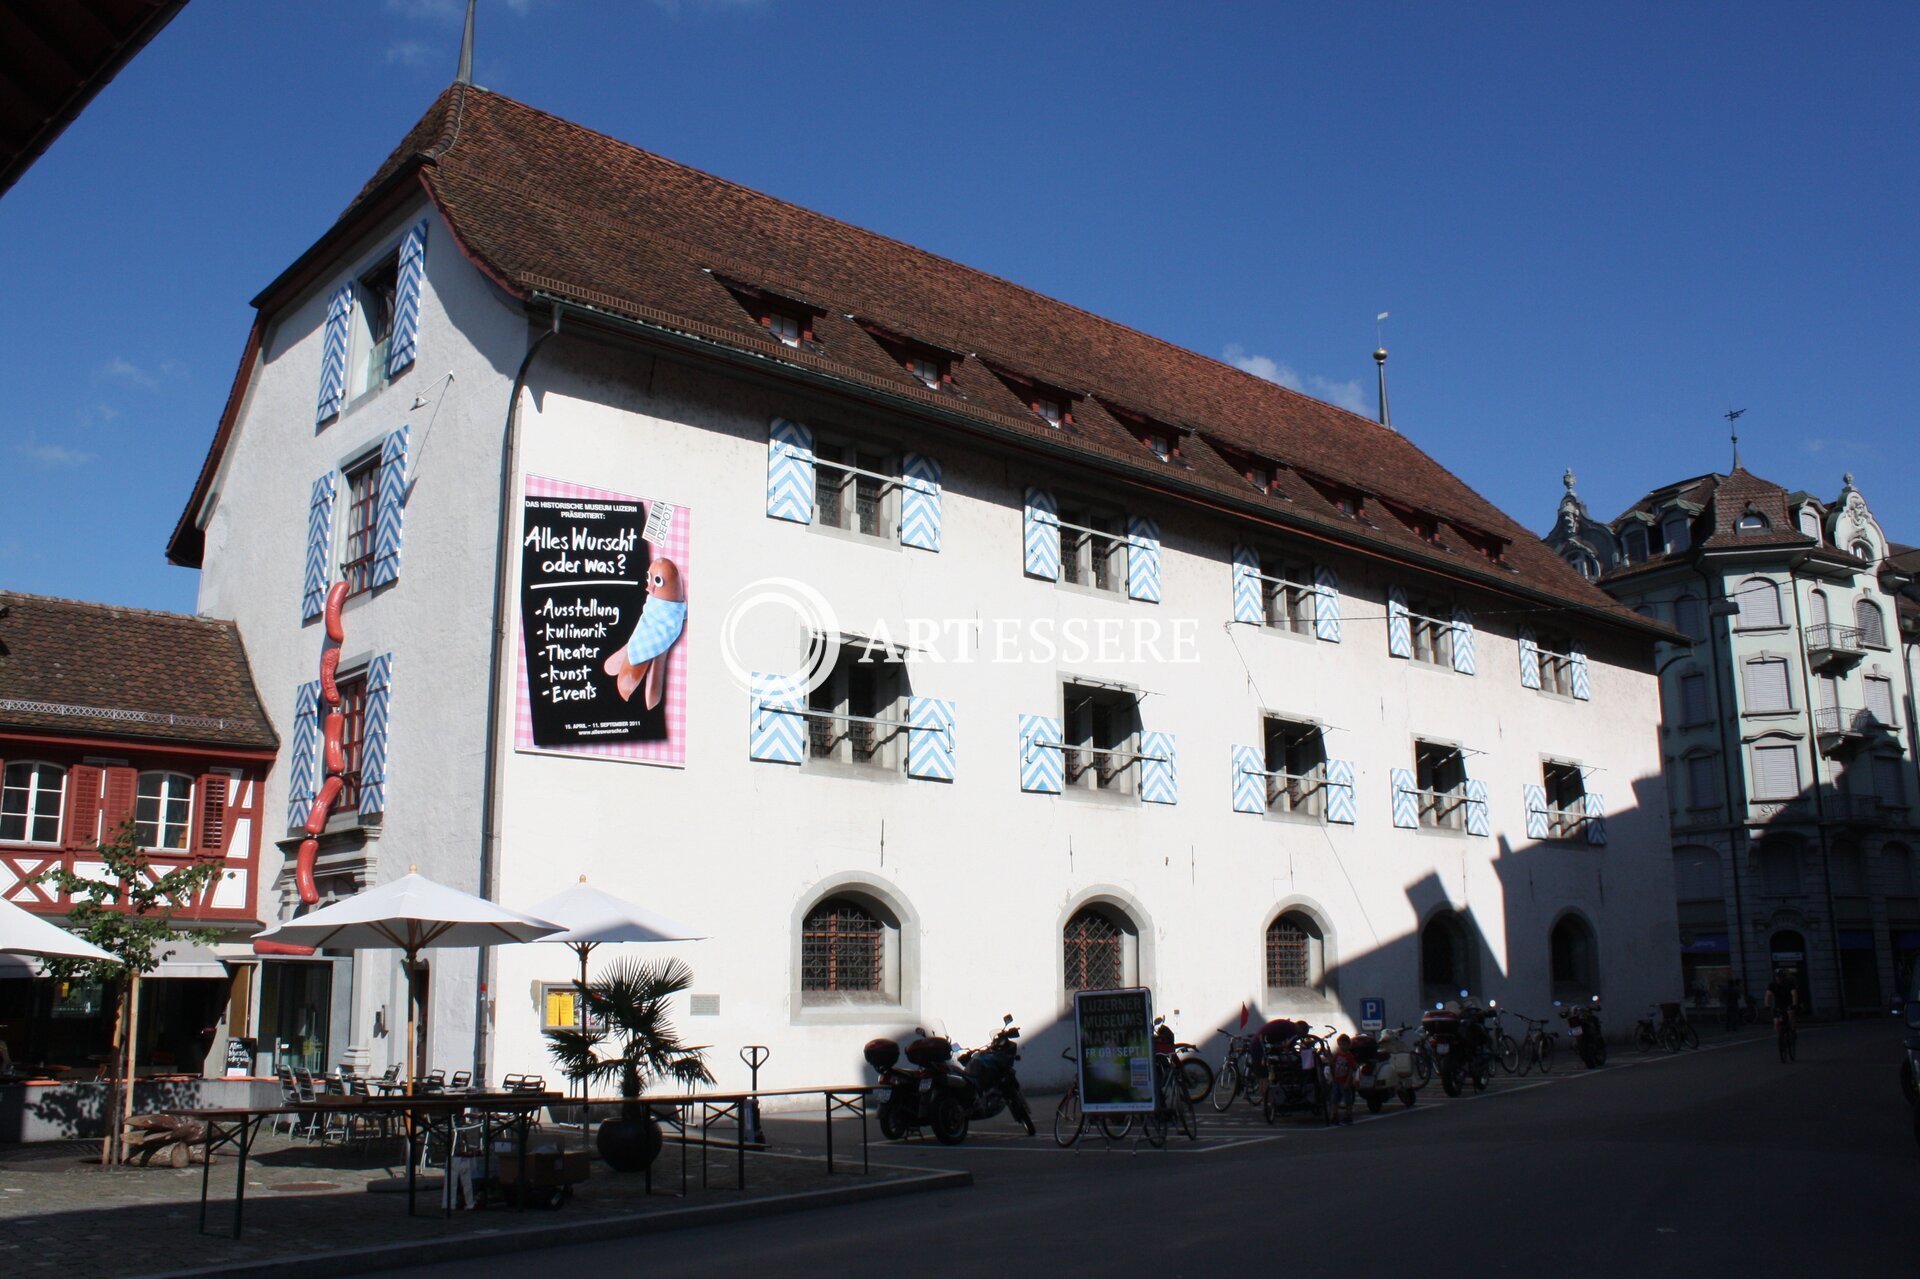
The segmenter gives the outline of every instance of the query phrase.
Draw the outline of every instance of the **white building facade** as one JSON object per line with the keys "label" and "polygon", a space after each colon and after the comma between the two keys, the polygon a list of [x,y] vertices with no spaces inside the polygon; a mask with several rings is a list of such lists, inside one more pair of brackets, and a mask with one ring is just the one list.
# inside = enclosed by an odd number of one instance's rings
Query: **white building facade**
{"label": "white building facade", "polygon": [[[1599,995],[1622,1010],[1676,994],[1677,941],[1651,644],[1664,629],[1616,608],[1512,523],[1387,429],[946,262],[698,174],[480,91],[455,87],[331,232],[262,297],[255,341],[172,554],[203,569],[201,609],[237,619],[285,745],[267,803],[289,818],[274,918],[301,910],[301,828],[329,795],[320,678],[327,594],[345,580],[337,676],[366,709],[344,725],[342,781],[310,850],[313,898],[347,894],[409,869],[524,909],[579,878],[702,928],[708,940],[632,951],[687,960],[696,976],[679,1021],[728,1085],[745,1082],[737,1046],[772,1046],[763,1086],[858,1078],[863,1041],[927,1026],[983,1041],[1005,1011],[1029,1029],[1031,1073],[1048,1075],[1075,987],[1147,984],[1189,1037],[1250,1014],[1349,1025],[1365,996],[1407,1022],[1431,996],[1464,988],[1539,1015],[1552,999]],[[570,950],[538,945],[433,954],[425,982],[431,1066],[552,1073],[541,1038],[577,968]],[[334,1038],[396,1061],[406,993],[389,955],[354,956],[351,1026]],[[558,204],[507,192],[496,177],[511,155],[568,186]]]}

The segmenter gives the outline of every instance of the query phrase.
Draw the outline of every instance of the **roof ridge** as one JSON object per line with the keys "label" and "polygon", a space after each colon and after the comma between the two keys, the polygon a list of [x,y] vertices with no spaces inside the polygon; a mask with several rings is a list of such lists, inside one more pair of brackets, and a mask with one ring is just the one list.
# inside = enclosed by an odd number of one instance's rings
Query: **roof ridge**
{"label": "roof ridge", "polygon": [[[1092,311],[1080,305],[937,252],[711,172],[555,114],[505,94],[473,86],[476,91],[555,122],[568,129],[593,136],[708,179],[736,191],[764,199],[808,217],[822,219],[868,237],[961,270],[970,275],[998,283],[1045,302],[1071,310],[1102,325],[1136,335],[1173,352],[1205,360],[1286,395],[1329,407],[1377,429],[1387,430],[1372,418],[1258,375],[1155,334]],[[445,155],[432,160],[437,165],[443,165]]]}
{"label": "roof ridge", "polygon": [[210,618],[202,615],[152,609],[137,606],[40,594],[0,588],[0,598],[73,606],[88,609],[105,610],[166,620],[189,622],[198,625],[231,628],[234,624],[231,619]]}

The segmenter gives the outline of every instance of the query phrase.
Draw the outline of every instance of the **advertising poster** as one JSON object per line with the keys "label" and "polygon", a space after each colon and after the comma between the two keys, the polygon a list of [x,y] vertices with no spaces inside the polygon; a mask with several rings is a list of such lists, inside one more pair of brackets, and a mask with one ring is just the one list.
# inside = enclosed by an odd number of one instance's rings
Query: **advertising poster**
{"label": "advertising poster", "polygon": [[520,590],[521,645],[516,708],[517,750],[684,767],[689,559],[689,512],[673,504],[529,475],[523,500]]}
{"label": "advertising poster", "polygon": [[1151,993],[1146,987],[1075,993],[1075,1017],[1080,1093],[1087,1114],[1106,1113],[1150,1112],[1154,1109]]}

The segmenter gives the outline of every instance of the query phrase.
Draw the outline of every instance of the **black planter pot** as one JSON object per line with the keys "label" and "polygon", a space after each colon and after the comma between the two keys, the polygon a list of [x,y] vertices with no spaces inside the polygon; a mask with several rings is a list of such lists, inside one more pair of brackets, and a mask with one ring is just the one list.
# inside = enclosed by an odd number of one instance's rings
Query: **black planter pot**
{"label": "black planter pot", "polygon": [[658,1155],[664,1141],[657,1123],[639,1107],[624,1109],[622,1117],[601,1122],[596,1135],[596,1145],[601,1158],[617,1172],[638,1172],[646,1170]]}

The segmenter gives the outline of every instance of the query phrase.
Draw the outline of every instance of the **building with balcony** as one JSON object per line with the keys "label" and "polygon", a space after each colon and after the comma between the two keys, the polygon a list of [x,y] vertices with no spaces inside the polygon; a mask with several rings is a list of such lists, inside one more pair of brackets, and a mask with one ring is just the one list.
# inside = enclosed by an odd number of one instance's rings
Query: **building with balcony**
{"label": "building with balcony", "polygon": [[1917,787],[1912,669],[1913,564],[1886,536],[1850,475],[1832,500],[1789,491],[1736,466],[1732,473],[1699,476],[1653,490],[1610,523],[1592,520],[1570,474],[1547,545],[1623,604],[1680,632],[1685,639],[1659,648],[1663,717],[1660,739],[1670,805],[1683,968],[1690,999],[1716,1002],[1730,976],[1757,995],[1780,966],[1800,970],[1803,993],[1817,1009],[1874,1012],[1905,983],[1920,949],[1920,901],[1915,870]]}
{"label": "building with balcony", "polygon": [[[1468,987],[1532,1010],[1593,991],[1631,1002],[1672,996],[1675,936],[1652,651],[1668,628],[1621,608],[1401,433],[1005,281],[691,169],[497,95],[457,84],[432,107],[333,227],[263,292],[233,393],[169,554],[201,570],[201,608],[237,617],[286,746],[268,791],[274,914],[285,917],[408,870],[527,908],[579,878],[700,927],[710,940],[631,953],[685,958],[696,982],[674,1014],[728,1084],[745,1081],[734,1047],[767,1043],[781,1083],[856,1076],[864,1039],[927,1025],[982,1039],[1008,1010],[1027,1028],[1036,1073],[1054,1069],[1074,990],[1143,983],[1199,1037],[1242,1009],[1348,1023],[1364,996],[1413,1021],[1424,999]],[[418,982],[430,1066],[552,1073],[540,1033],[570,1016],[571,951],[538,945],[430,953]],[[389,1063],[409,992],[390,952],[354,955],[346,1041]]]}

